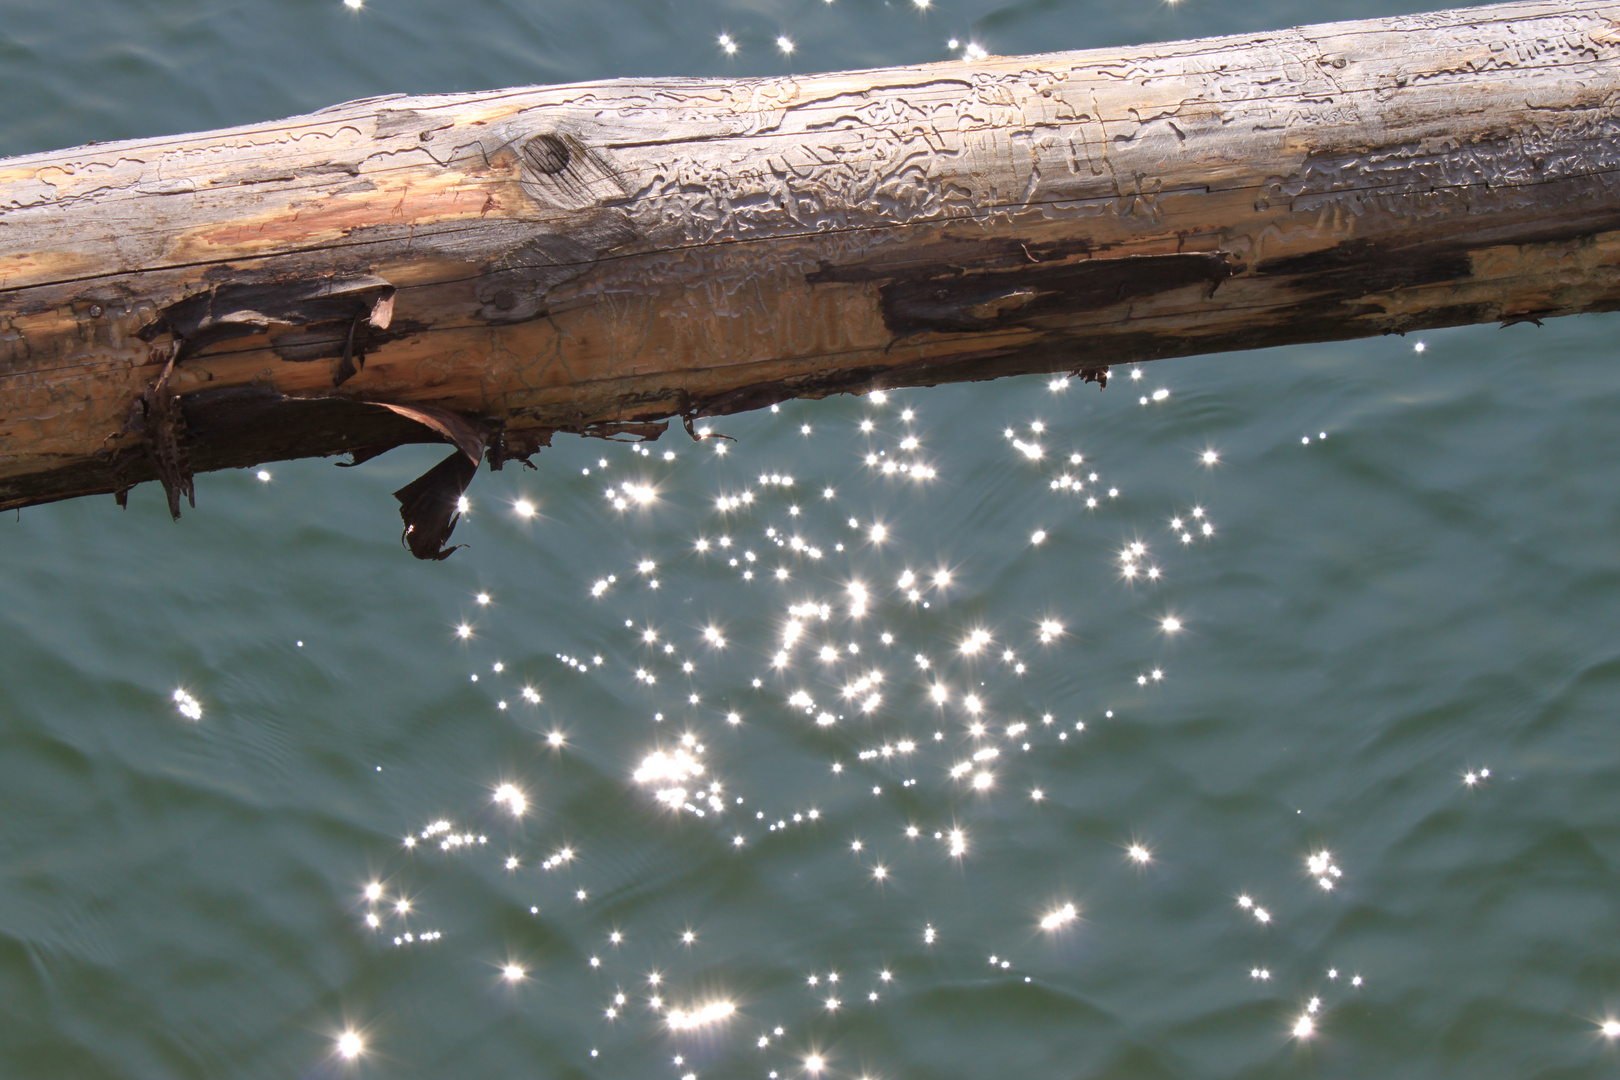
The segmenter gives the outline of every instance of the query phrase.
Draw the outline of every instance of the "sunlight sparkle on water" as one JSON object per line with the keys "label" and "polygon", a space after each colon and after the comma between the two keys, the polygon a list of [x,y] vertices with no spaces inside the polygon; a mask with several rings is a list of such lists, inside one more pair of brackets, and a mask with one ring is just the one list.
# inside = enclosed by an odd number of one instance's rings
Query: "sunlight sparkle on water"
{"label": "sunlight sparkle on water", "polygon": [[172,697],[177,709],[182,716],[194,721],[200,721],[203,711],[199,701],[186,690],[178,688],[173,691]]}
{"label": "sunlight sparkle on water", "polygon": [[[647,755],[633,775],[635,782],[647,784],[665,783],[671,785],[655,791],[655,798],[676,809],[688,806],[686,789],[677,785],[681,782],[690,780],[702,774],[705,768],[692,752],[683,748],[672,752],[656,751]],[[692,746],[692,751],[702,753],[701,744]]]}
{"label": "sunlight sparkle on water", "polygon": [[1039,459],[1044,453],[1043,448],[1037,443],[1026,443],[1013,437],[1012,441],[1014,446],[1027,458],[1031,460]]}
{"label": "sunlight sparkle on water", "polygon": [[689,1010],[671,1009],[666,1016],[666,1021],[672,1030],[685,1031],[715,1023],[730,1017],[735,1011],[735,1005],[730,1001],[723,1000],[709,1003]]}
{"label": "sunlight sparkle on water", "polygon": [[[924,982],[924,952],[946,966],[994,947],[993,967],[1062,981],[1022,950],[1061,947],[1079,904],[1047,892],[1040,908],[1009,894],[996,919],[1014,926],[1034,914],[1043,933],[1007,940],[993,924],[940,906],[934,873],[969,876],[980,862],[995,863],[1020,822],[1036,833],[1064,829],[1076,795],[1071,770],[1086,723],[1075,716],[1113,700],[1131,701],[1147,720],[1172,660],[1158,653],[1203,644],[1219,632],[1195,597],[1157,595],[1164,582],[1199,581],[1174,561],[1214,531],[1203,508],[1191,500],[1207,486],[1227,480],[1210,441],[1170,447],[1179,491],[1135,484],[1142,474],[1112,475],[1105,444],[1083,456],[1073,447],[1079,431],[1070,415],[1035,421],[1075,379],[1048,376],[979,438],[1001,471],[996,482],[1027,503],[990,519],[1021,573],[1043,587],[1003,589],[1010,578],[993,553],[952,535],[952,528],[982,510],[936,520],[906,498],[923,489],[937,503],[955,497],[946,484],[898,484],[952,472],[961,432],[928,428],[906,404],[909,391],[871,392],[852,414],[817,414],[797,402],[758,415],[782,440],[732,444],[730,457],[616,450],[666,486],[645,514],[626,512],[656,497],[649,477],[608,481],[609,459],[589,459],[583,483],[598,526],[572,585],[596,600],[574,622],[538,623],[568,678],[588,672],[591,691],[639,701],[623,711],[629,740],[602,743],[589,702],[546,686],[554,717],[528,707],[539,705],[542,674],[527,669],[527,641],[483,646],[520,613],[516,588],[474,628],[449,622],[464,644],[447,658],[534,753],[534,761],[497,764],[488,838],[440,820],[406,841],[411,869],[375,867],[355,922],[369,942],[391,921],[435,915],[442,898],[403,876],[443,853],[485,870],[522,895],[522,909],[547,920],[590,919],[578,968],[603,981],[587,1006],[633,1038],[679,1041],[675,1076],[696,1075],[701,1040],[705,1076],[737,1071],[706,1056],[731,1036],[779,1056],[760,1062],[759,1075],[856,1077],[861,1068],[826,1064],[834,1045],[840,1059],[865,1053],[855,1029],[818,1043],[821,1028],[863,1007],[885,1008],[891,972],[881,962]],[[662,920],[642,925],[622,902],[625,844],[604,844],[606,863],[556,847],[580,828],[571,780],[548,770],[592,763],[611,782],[630,780],[644,792],[625,812],[675,860],[725,859],[724,875],[832,851],[840,861],[836,888],[892,908],[901,930],[863,956],[847,956],[843,983],[826,970],[795,981],[797,1015],[752,989],[745,1009],[777,1015],[749,1031],[695,1031],[741,1015],[704,966],[705,952],[732,949],[716,923],[705,922],[705,939]],[[1078,655],[1101,637],[1083,598],[1062,585],[1086,572],[1127,607],[1128,618],[1147,618],[1123,669],[1087,674]],[[1122,889],[1175,888],[1128,826],[1114,833]],[[785,740],[806,753],[811,786],[778,783],[764,766],[773,744]],[[1294,986],[1280,956],[1248,957],[1255,985]],[[1325,851],[1306,859],[1314,891],[1337,881],[1338,871]],[[1133,914],[1087,896],[1087,923],[1102,926]],[[1290,920],[1248,930],[1276,950],[1289,944]],[[528,978],[515,951],[486,969],[512,984]],[[437,940],[437,932],[389,926],[396,945]],[[528,809],[518,784],[545,794],[545,813],[514,823]],[[1189,641],[1174,610],[1197,611],[1201,631]],[[1237,906],[1259,924],[1272,915],[1246,894]],[[539,517],[535,500],[504,496],[519,517]],[[1161,424],[1163,414],[1121,403],[1132,417]],[[1066,684],[1097,683],[1095,696],[1067,696]],[[712,38],[727,56],[739,53],[730,33]],[[1488,773],[1471,765],[1462,782],[1474,788]],[[695,430],[721,453],[728,449],[707,427]],[[1320,1002],[1299,1018],[1314,1033]],[[1119,486],[1141,486],[1140,501],[1120,497]],[[1230,895],[1205,895],[1218,913]],[[1169,399],[1165,389],[1147,392],[1145,403]],[[925,442],[942,460],[924,464]]]}
{"label": "sunlight sparkle on water", "polygon": [[1306,863],[1308,872],[1317,879],[1319,885],[1325,890],[1333,890],[1336,880],[1343,876],[1340,868],[1334,864],[1331,854],[1326,851],[1319,851],[1307,856]]}
{"label": "sunlight sparkle on water", "polygon": [[526,808],[526,797],[516,786],[510,783],[503,783],[497,789],[493,797],[496,803],[505,803],[514,816],[521,816]]}
{"label": "sunlight sparkle on water", "polygon": [[1061,907],[1049,913],[1040,920],[1041,929],[1049,931],[1054,930],[1075,919],[1078,914],[1076,906],[1072,903],[1066,903]]}

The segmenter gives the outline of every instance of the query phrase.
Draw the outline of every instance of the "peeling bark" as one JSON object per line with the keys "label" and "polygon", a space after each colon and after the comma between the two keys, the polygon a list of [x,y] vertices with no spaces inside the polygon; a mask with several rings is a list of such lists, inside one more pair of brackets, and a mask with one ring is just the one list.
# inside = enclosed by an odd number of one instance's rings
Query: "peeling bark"
{"label": "peeling bark", "polygon": [[1620,4],[1531,2],[1160,45],[775,79],[628,81],[347,103],[303,117],[190,136],[98,145],[0,161],[0,510],[160,480],[176,515],[194,472],[342,452],[359,462],[404,442],[448,441],[458,453],[398,495],[412,552],[441,558],[476,461],[525,460],[559,431],[653,439],[673,416],[686,423],[791,398],[1036,372],[1067,372],[1102,383],[1112,363],[1620,308]]}
{"label": "peeling bark", "polygon": [[462,452],[452,454],[422,476],[394,493],[400,504],[400,512],[404,527],[401,541],[418,559],[442,561],[461,546],[445,546],[460,516],[459,501],[476,474],[479,459],[468,460]]}

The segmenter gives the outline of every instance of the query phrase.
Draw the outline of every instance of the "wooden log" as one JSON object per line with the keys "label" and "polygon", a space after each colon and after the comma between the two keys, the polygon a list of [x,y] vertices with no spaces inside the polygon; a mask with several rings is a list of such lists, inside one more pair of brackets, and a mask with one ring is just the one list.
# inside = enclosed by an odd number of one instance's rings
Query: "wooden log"
{"label": "wooden log", "polygon": [[476,462],[525,458],[558,431],[651,436],[666,418],[718,415],[791,397],[1055,370],[1102,381],[1111,363],[1617,308],[1620,298],[1620,4],[1529,2],[1170,44],[770,79],[619,81],[446,96],[369,98],[293,119],[183,137],[133,140],[0,161],[0,509],[163,481],[175,513],[193,472],[350,450],[360,459],[406,441],[454,441],[462,460],[399,492],[414,551],[436,557]]}

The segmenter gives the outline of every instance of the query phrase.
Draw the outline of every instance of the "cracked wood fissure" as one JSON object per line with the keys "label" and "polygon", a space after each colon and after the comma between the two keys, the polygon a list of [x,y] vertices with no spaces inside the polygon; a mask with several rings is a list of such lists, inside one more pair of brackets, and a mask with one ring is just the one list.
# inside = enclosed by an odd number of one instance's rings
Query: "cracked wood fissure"
{"label": "cracked wood fissure", "polygon": [[172,491],[197,471],[348,450],[359,460],[405,441],[448,441],[495,464],[531,453],[557,431],[654,436],[662,418],[718,415],[793,397],[1055,370],[1100,376],[1115,362],[1620,308],[1620,4],[1528,2],[1168,44],[760,80],[640,80],[353,102],[302,117],[202,134],[97,145],[0,161],[0,509],[161,481]]}

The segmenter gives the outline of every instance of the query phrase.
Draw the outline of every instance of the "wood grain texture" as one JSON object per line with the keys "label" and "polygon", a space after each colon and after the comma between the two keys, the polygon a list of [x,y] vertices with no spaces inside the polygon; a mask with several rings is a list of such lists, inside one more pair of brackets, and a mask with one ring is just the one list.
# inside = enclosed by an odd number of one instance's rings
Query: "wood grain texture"
{"label": "wood grain texture", "polygon": [[[179,462],[196,471],[449,438],[410,409],[460,416],[457,445],[483,447],[492,464],[531,452],[558,432],[655,434],[654,420],[728,413],[794,397],[1051,370],[1102,375],[1115,362],[1620,308],[1620,4],[1529,2],[1180,43],[762,80],[638,80],[346,103],[308,116],[202,134],[97,145],[0,161],[0,509],[130,487]],[[179,417],[141,411],[176,394]]]}

